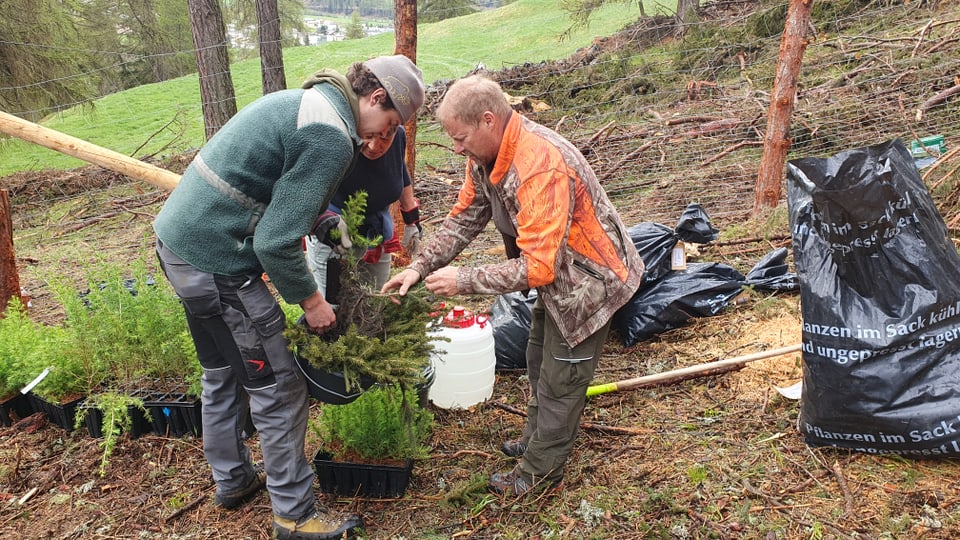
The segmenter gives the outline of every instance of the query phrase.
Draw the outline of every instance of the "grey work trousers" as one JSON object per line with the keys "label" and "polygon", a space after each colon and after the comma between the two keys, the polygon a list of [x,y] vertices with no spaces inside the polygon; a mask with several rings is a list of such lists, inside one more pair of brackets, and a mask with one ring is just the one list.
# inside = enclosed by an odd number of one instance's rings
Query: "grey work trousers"
{"label": "grey work trousers", "polygon": [[258,431],[273,513],[281,518],[297,520],[313,510],[316,501],[313,489],[313,471],[305,455],[305,438],[308,416],[308,398],[305,381],[282,333],[285,326],[284,314],[259,274],[255,276],[227,276],[199,271],[158,242],[157,250],[163,271],[184,304],[187,320],[203,371],[201,396],[204,452],[218,489],[223,492],[235,491],[249,484],[255,473],[242,435],[247,405],[244,401],[249,396],[249,412]]}
{"label": "grey work trousers", "polygon": [[561,335],[555,320],[546,312],[539,297],[532,308],[531,327],[526,353],[527,370],[531,388],[531,397],[527,409],[527,420],[522,437],[527,446],[519,465],[520,470],[527,480],[557,482],[563,478],[563,468],[572,450],[586,401],[586,391],[592,379],[610,328],[610,322],[575,347],[570,347]]}

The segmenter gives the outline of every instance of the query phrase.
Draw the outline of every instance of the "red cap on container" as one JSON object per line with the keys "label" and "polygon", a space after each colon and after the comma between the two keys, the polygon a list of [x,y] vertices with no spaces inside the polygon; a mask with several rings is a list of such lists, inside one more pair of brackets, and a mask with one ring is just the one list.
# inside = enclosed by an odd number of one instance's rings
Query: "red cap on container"
{"label": "red cap on container", "polygon": [[455,306],[442,320],[442,324],[447,327],[456,328],[468,328],[475,325],[482,329],[489,323],[489,315],[485,314],[476,314],[471,311],[467,310],[462,306]]}
{"label": "red cap on container", "polygon": [[475,317],[473,313],[462,306],[455,306],[443,319],[443,325],[448,327],[457,328],[467,328],[473,325],[475,321]]}

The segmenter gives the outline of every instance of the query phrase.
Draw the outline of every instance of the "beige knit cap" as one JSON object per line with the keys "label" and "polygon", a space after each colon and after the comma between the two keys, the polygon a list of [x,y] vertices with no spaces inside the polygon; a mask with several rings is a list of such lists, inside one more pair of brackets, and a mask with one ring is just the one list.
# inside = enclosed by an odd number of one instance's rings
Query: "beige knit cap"
{"label": "beige knit cap", "polygon": [[364,62],[365,66],[375,75],[385,89],[404,123],[415,116],[417,111],[422,105],[424,101],[424,85],[421,71],[410,59],[403,55],[394,55],[376,57]]}

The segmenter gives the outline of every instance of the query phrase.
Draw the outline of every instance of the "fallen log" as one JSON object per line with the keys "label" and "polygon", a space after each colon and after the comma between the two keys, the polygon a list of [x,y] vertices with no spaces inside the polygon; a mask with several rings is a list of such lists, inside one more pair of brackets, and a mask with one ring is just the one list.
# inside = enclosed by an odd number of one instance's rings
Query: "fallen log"
{"label": "fallen log", "polygon": [[7,113],[0,111],[0,132],[16,137],[83,160],[137,179],[142,180],[167,190],[173,190],[179,182],[180,176],[175,173],[80,139],[36,124]]}

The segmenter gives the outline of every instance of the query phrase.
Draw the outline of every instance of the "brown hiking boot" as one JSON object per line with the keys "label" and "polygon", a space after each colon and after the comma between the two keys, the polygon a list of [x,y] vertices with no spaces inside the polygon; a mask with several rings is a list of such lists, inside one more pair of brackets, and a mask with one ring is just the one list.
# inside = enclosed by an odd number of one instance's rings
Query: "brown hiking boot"
{"label": "brown hiking boot", "polygon": [[504,454],[510,457],[520,457],[526,452],[527,443],[522,439],[510,439],[503,442],[501,446],[501,449]]}
{"label": "brown hiking boot", "polygon": [[314,510],[298,521],[285,519],[274,515],[273,520],[273,539],[280,540],[338,540],[343,539],[347,540],[355,538],[356,533],[355,529],[362,527],[362,519],[356,515],[350,515],[339,521],[324,510]]}
{"label": "brown hiking boot", "polygon": [[562,480],[556,480],[554,481],[542,479],[538,481],[533,481],[525,479],[517,466],[510,471],[494,473],[490,478],[488,482],[489,488],[498,494],[509,496],[521,496],[535,489],[548,489],[551,491],[560,489],[562,485]]}
{"label": "brown hiking boot", "polygon": [[255,475],[247,485],[237,490],[224,493],[218,489],[215,495],[214,504],[223,508],[232,510],[237,508],[247,501],[253,498],[259,491],[265,487],[266,479],[266,475],[261,464],[255,464],[254,469]]}

